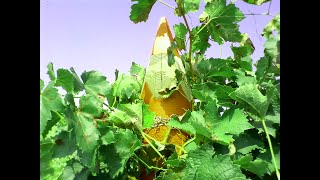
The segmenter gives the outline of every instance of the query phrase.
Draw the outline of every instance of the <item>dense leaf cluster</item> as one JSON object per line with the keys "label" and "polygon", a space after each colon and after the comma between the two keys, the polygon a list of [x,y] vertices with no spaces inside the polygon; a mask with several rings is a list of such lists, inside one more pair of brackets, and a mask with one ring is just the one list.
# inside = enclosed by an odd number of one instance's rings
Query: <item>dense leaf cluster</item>
{"label": "dense leaf cluster", "polygon": [[[226,0],[205,0],[206,4],[204,11],[199,18],[201,25],[194,27],[189,31],[185,24],[181,23],[173,26],[175,37],[174,46],[183,51],[182,58],[192,93],[194,109],[185,113],[182,117],[172,117],[167,125],[190,134],[190,139],[182,146],[184,154],[178,155],[172,145],[155,141],[145,143],[146,135],[143,130],[151,127],[156,114],[149,111],[149,106],[139,99],[145,76],[145,68],[133,62],[129,74],[116,72],[116,80],[111,83],[100,73],[96,71],[83,72],[79,77],[73,68],[55,70],[52,63],[48,64],[48,74],[51,81],[46,84],[40,79],[40,179],[139,179],[142,174],[155,173],[154,179],[214,179],[218,180],[239,179],[266,179],[274,177],[280,170],[280,28],[280,15],[275,16],[265,27],[262,34],[266,39],[264,54],[254,65],[251,56],[254,51],[254,47],[247,34],[240,33],[238,23],[246,17],[233,3],[226,4]],[[138,2],[132,5],[130,19],[135,23],[147,20],[155,0],[132,0]],[[231,49],[235,56],[224,59],[218,58],[209,58],[203,55],[212,43],[222,44],[227,41],[233,43]],[[178,17],[198,10],[200,1],[178,0],[174,11]],[[268,1],[244,1],[259,5]],[[174,63],[174,58],[168,57],[169,65]],[[190,50],[187,44],[188,38],[191,42]],[[179,71],[175,77],[179,80]]]}

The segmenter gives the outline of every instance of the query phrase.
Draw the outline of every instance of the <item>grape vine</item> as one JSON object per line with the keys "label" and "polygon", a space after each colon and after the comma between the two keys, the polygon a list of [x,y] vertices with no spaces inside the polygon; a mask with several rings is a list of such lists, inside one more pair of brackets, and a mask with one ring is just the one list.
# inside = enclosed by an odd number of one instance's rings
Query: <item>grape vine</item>
{"label": "grape vine", "polygon": [[[267,13],[259,14],[273,17],[260,34],[266,39],[264,46],[264,56],[254,63],[251,57],[255,49],[248,35],[239,31],[239,23],[250,14],[244,14],[232,1],[220,0],[205,0],[204,10],[199,17],[200,25],[191,27],[186,17],[199,10],[200,0],[175,0],[175,5],[170,5],[163,0],[133,0],[129,17],[133,23],[146,22],[154,4],[158,2],[173,10],[177,18],[182,18],[184,23],[173,25],[174,41],[168,49],[167,65],[172,66],[176,60],[173,54],[175,47],[179,50],[192,96],[192,109],[185,112],[183,116],[173,115],[166,119],[159,118],[140,97],[146,74],[146,68],[133,62],[130,71],[126,73],[115,72],[116,80],[110,83],[104,75],[96,71],[85,71],[79,76],[73,68],[54,70],[53,62],[47,65],[50,81],[46,84],[40,78],[40,179],[130,179],[146,179],[150,176],[154,179],[207,179],[226,180],[234,178],[239,179],[280,179],[280,14],[270,15],[270,4]],[[233,57],[222,58],[206,57],[205,52],[214,42],[220,45],[230,41]],[[158,123],[165,123],[168,130],[161,141],[145,133]],[[171,131],[175,131],[180,138],[187,138],[182,145],[172,144]],[[273,3],[269,0],[243,0],[244,2],[259,6],[265,3]],[[181,71],[177,70],[173,78],[181,82]]]}

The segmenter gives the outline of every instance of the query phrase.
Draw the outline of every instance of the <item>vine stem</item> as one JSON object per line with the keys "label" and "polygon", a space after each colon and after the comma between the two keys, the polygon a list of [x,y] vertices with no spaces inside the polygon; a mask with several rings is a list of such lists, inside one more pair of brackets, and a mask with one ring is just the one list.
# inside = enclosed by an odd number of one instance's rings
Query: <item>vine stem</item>
{"label": "vine stem", "polygon": [[190,139],[186,142],[183,144],[183,148],[184,147],[196,139],[196,134],[194,137]]}
{"label": "vine stem", "polygon": [[[83,96],[73,96],[73,98],[78,99],[76,98],[81,98]],[[67,95],[62,95],[60,96],[65,97]]]}
{"label": "vine stem", "polygon": [[267,15],[268,14],[269,15],[270,14],[270,10],[272,2],[272,0],[271,0],[269,4],[268,11]]}
{"label": "vine stem", "polygon": [[157,1],[170,8],[175,9],[174,7],[161,0],[157,0]]}
{"label": "vine stem", "polygon": [[158,141],[155,139],[149,135],[145,133],[144,134],[144,135],[154,141]]}
{"label": "vine stem", "polygon": [[248,13],[250,14],[243,14],[246,15],[251,15],[255,16],[255,15],[268,16],[274,17],[276,16],[266,13],[257,14],[253,13]]}
{"label": "vine stem", "polygon": [[197,36],[209,23],[214,19],[216,18],[210,18],[205,24],[205,25],[201,27],[199,31],[197,32],[195,36]]}
{"label": "vine stem", "polygon": [[93,119],[94,121],[103,122],[103,123],[107,122],[107,120],[97,119]]}
{"label": "vine stem", "polygon": [[274,154],[271,141],[267,128],[265,123],[265,119],[263,117],[262,122],[264,130],[265,131],[269,146],[272,158],[276,173],[277,179],[280,180],[280,171],[279,173],[278,169],[274,155]]}
{"label": "vine stem", "polygon": [[102,104],[104,105],[110,109],[112,111],[114,111],[114,108],[109,106],[108,104],[104,103]]}
{"label": "vine stem", "polygon": [[160,168],[155,166],[151,166],[149,165],[140,158],[134,153],[132,154],[143,164],[149,169],[164,170],[168,170],[166,169]]}
{"label": "vine stem", "polygon": [[189,25],[181,7],[180,0],[179,2],[178,7],[182,13],[182,16],[187,28],[189,35],[189,55],[188,59],[191,73],[193,83],[195,80],[194,73],[193,71],[191,59],[192,51],[191,53],[192,45],[192,41],[193,39],[191,31]]}
{"label": "vine stem", "polygon": [[140,131],[140,132],[143,137],[154,150],[165,162],[165,159],[163,155],[158,151],[148,139],[145,135],[146,134],[142,131]]}
{"label": "vine stem", "polygon": [[[255,23],[255,27],[256,33],[259,38],[261,44],[261,37],[259,33],[258,33],[256,19],[254,15],[253,14],[253,18]],[[248,10],[252,15],[253,13]]]}
{"label": "vine stem", "polygon": [[172,128],[169,126],[169,127],[166,134],[165,134],[164,138],[161,143],[164,144],[166,144],[170,133]]}
{"label": "vine stem", "polygon": [[116,102],[116,97],[114,97],[114,99],[113,103],[111,107],[113,108]]}

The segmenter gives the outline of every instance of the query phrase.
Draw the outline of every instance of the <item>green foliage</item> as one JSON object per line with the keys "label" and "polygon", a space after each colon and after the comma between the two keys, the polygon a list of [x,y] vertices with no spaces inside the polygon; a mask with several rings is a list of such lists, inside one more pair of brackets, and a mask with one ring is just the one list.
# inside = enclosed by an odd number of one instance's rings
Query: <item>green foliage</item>
{"label": "green foliage", "polygon": [[[85,71],[79,77],[73,68],[54,70],[52,62],[47,65],[50,81],[46,83],[40,79],[40,179],[52,180],[77,179],[139,179],[143,173],[155,173],[154,179],[215,179],[219,180],[230,179],[263,179],[268,176],[274,179],[280,176],[280,36],[280,14],[276,15],[263,29],[262,35],[266,40],[264,47],[264,56],[254,63],[251,56],[256,50],[248,34],[239,32],[239,22],[245,18],[244,14],[232,3],[227,4],[226,0],[205,0],[205,7],[199,18],[201,25],[188,28],[186,22],[174,25],[175,40],[165,54],[150,57],[151,66],[147,69],[133,62],[129,73],[120,73],[117,69],[115,82],[110,82],[98,71]],[[153,127],[156,114],[150,110],[150,106],[140,99],[141,90],[145,81],[152,83],[151,91],[159,98],[169,98],[179,85],[183,88],[186,98],[193,103],[193,109],[187,110],[182,116],[173,115],[168,120],[167,126],[190,134],[187,141],[179,147],[182,153],[175,152],[174,145],[147,138],[145,131]],[[131,6],[130,19],[135,23],[146,21],[156,0],[132,0],[135,4]],[[204,55],[212,43],[222,44],[227,41],[238,43],[230,46],[234,56],[226,58],[208,57]],[[177,16],[187,16],[199,11],[200,1],[178,0],[173,10]],[[247,3],[259,5],[268,2],[268,0],[246,0]],[[174,56],[175,47],[185,52],[180,58]],[[161,81],[153,82],[160,77],[167,77]]]}
{"label": "green foliage", "polygon": [[222,143],[223,143],[229,144],[235,140],[232,139],[232,135],[238,135],[248,129],[254,128],[253,127],[248,121],[242,110],[238,109],[230,109],[226,111],[225,111],[223,115],[213,123],[213,127],[212,130],[216,140]]}
{"label": "green foliage", "polygon": [[181,23],[179,24],[173,26],[173,27],[175,35],[175,41],[176,41],[178,46],[180,50],[186,50],[186,45],[185,47],[186,39],[186,35],[188,31],[185,25]]}
{"label": "green foliage", "polygon": [[191,151],[186,159],[185,168],[178,172],[172,172],[168,171],[162,174],[160,179],[168,179],[168,176],[175,177],[182,177],[178,178],[183,180],[200,179],[214,179],[218,180],[241,179],[245,180],[245,177],[240,170],[240,166],[233,163],[228,155],[216,155],[212,147],[208,145],[204,145],[199,147],[195,150]]}
{"label": "green foliage", "polygon": [[47,124],[48,120],[50,120],[52,117],[51,113],[52,111],[61,112],[64,110],[64,106],[62,102],[61,96],[58,92],[58,91],[54,86],[53,88],[53,83],[49,83],[47,87],[40,93],[40,134],[43,132]]}
{"label": "green foliage", "polygon": [[251,4],[260,5],[264,3],[271,1],[269,0],[243,0],[243,1],[248,3]]}
{"label": "green foliage", "polygon": [[177,7],[175,9],[175,14],[178,16],[182,16],[183,14],[187,14],[189,12],[197,12],[198,8],[199,10],[200,0],[177,0],[176,3],[177,3]]}
{"label": "green foliage", "polygon": [[268,39],[271,37],[269,36],[272,36],[273,31],[275,31],[279,33],[280,33],[280,14],[277,14],[265,27],[263,30],[262,35]]}
{"label": "green foliage", "polygon": [[237,23],[244,19],[245,16],[243,14],[234,4],[230,4],[226,5],[226,0],[215,0],[217,1],[212,1],[207,3],[204,11],[200,16],[204,21],[205,25],[201,27],[206,27],[210,33],[212,39],[219,44],[221,44],[225,41],[236,42],[240,42],[241,40],[241,34],[238,29],[239,25]]}
{"label": "green foliage", "polygon": [[192,46],[192,52],[196,52],[205,53],[205,51],[212,45],[208,42],[210,34],[208,30],[206,29],[208,28],[202,28],[199,26],[195,26],[197,27],[192,28],[191,32],[193,37]]}
{"label": "green foliage", "polygon": [[267,173],[268,169],[268,164],[267,162],[263,160],[258,158],[254,160],[253,161],[253,157],[251,154],[247,154],[247,155],[240,157],[238,160],[234,161],[234,164],[237,164],[242,166],[240,167],[255,174],[259,176],[258,177],[262,178],[263,175]]}
{"label": "green foliage", "polygon": [[132,5],[130,15],[130,20],[134,22],[134,23],[138,23],[144,21],[144,22],[147,21],[150,12],[154,4],[157,0],[130,0],[133,2],[137,2],[137,3]]}

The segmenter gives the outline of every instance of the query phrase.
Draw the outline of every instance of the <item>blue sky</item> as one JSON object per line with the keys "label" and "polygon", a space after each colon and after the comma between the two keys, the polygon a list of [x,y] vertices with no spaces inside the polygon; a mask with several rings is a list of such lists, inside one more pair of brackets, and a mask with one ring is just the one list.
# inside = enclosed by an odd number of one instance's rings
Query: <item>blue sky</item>
{"label": "blue sky", "polygon": [[[114,81],[114,72],[116,68],[121,72],[128,72],[132,61],[147,67],[159,21],[163,15],[167,18],[172,32],[173,30],[172,26],[183,21],[183,19],[174,15],[173,9],[169,8],[158,2],[156,2],[149,16],[149,21],[136,24],[130,21],[129,17],[131,4],[133,3],[129,0],[40,0],[40,78],[47,83],[49,80],[46,67],[49,62],[53,62],[55,70],[59,68],[64,68],[68,69],[73,66],[79,76],[84,71],[96,70],[101,72],[110,82]],[[261,15],[254,16],[248,15],[244,20],[240,22],[240,31],[248,34],[256,49],[252,57],[254,61],[258,60],[263,54],[263,46],[265,39],[260,34],[265,25],[273,18],[271,16]],[[269,3],[258,6],[248,4],[240,0],[234,3],[246,14],[252,13],[257,14],[266,13],[269,7]],[[198,25],[198,17],[203,11],[205,3],[201,0],[201,5],[198,13],[191,13],[187,20],[194,26]],[[209,57],[220,57],[220,46],[213,44],[206,54]],[[275,15],[280,12],[280,0],[273,0],[270,7],[270,14]],[[232,56],[232,52],[230,48],[230,43],[226,43],[222,48],[222,58]],[[174,7],[174,0],[163,0]]]}

